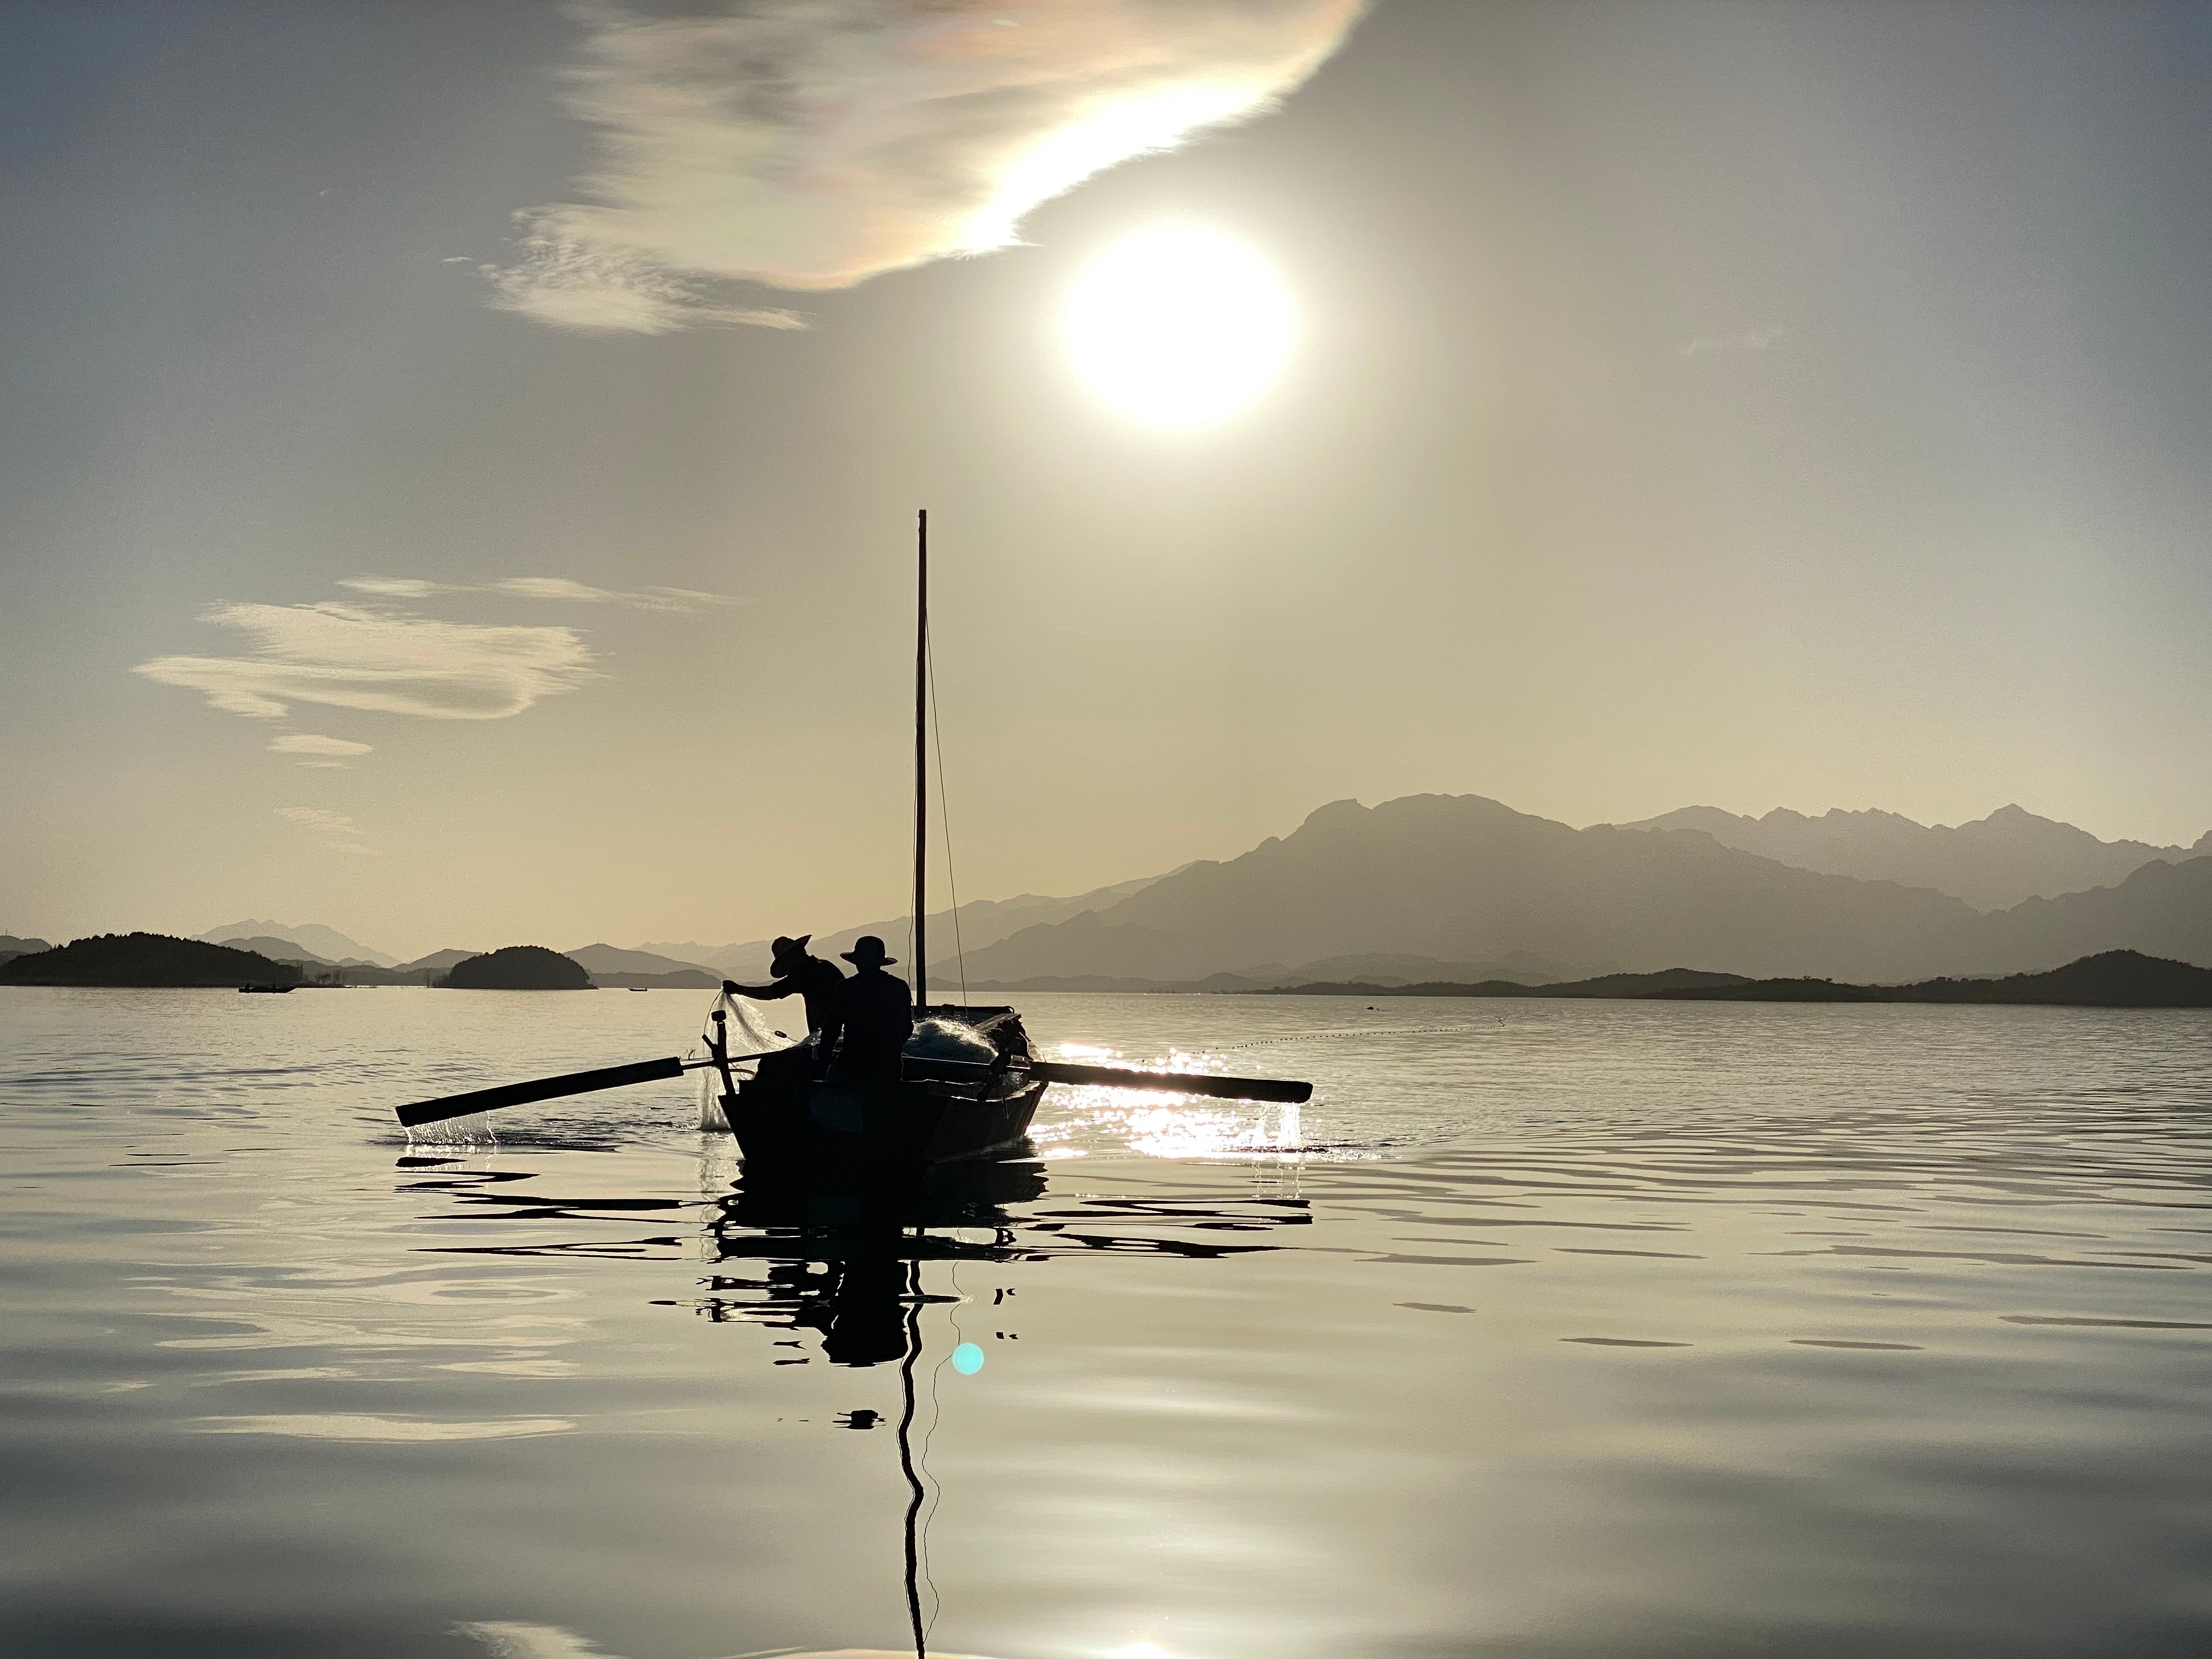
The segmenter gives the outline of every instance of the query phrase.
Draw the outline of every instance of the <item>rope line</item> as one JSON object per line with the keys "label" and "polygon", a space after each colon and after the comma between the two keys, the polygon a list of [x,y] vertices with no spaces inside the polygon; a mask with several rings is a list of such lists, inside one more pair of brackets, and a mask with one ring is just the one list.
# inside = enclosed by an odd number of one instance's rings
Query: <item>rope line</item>
{"label": "rope line", "polygon": [[932,730],[935,742],[940,812],[951,908],[963,1009],[969,1004],[969,993],[966,976],[951,836],[949,820],[949,798],[945,783],[939,709],[933,658],[933,641],[924,640]]}
{"label": "rope line", "polygon": [[[930,1421],[924,1431],[917,1464],[931,1488],[931,1500],[921,1520],[921,1550],[922,1577],[929,1590],[932,1608],[924,1626],[925,1637],[932,1635],[941,1607],[941,1598],[934,1583],[929,1547],[930,1530],[942,1502],[943,1485],[927,1468],[928,1451],[942,1418],[938,1386],[943,1368],[950,1362],[951,1348],[937,1363],[930,1372]],[[957,1282],[957,1260],[948,1263],[954,1297],[947,1310],[956,1344],[965,1339],[958,1322],[957,1309],[965,1303]]]}

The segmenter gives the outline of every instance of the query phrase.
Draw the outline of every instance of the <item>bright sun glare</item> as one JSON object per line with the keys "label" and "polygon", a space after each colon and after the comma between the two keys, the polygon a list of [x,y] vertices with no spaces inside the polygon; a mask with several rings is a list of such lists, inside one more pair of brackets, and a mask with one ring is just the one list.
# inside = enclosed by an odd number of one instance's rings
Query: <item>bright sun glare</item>
{"label": "bright sun glare", "polygon": [[1135,419],[1162,428],[1190,428],[1216,422],[1248,405],[1279,377],[1289,354],[1296,326],[1288,292],[1274,270],[1250,246],[1230,236],[1194,226],[1162,226],[1132,234],[1108,246],[1087,263],[1071,289],[1063,318],[1066,344],[1080,378],[1107,404]]}

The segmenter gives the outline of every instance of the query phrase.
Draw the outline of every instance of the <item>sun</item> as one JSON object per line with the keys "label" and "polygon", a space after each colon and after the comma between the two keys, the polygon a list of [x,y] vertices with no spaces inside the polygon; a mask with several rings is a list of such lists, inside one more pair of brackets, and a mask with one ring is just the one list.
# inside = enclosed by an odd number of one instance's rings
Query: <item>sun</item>
{"label": "sun", "polygon": [[1105,404],[1137,420],[1159,428],[1188,429],[1212,424],[1248,406],[1280,375],[1295,338],[1296,321],[1289,293],[1277,272],[1255,249],[1231,236],[1194,226],[1164,225],[1133,233],[1105,246],[1084,266],[1069,291],[1062,322],[1066,350],[1080,378]]}

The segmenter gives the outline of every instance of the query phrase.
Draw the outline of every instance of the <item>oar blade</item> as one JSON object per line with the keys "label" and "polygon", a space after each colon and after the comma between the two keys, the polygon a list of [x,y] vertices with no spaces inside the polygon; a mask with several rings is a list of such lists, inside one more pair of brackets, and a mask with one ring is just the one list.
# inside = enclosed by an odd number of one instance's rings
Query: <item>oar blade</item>
{"label": "oar blade", "polygon": [[1046,1060],[1031,1066],[1031,1074],[1052,1082],[1073,1085],[1131,1088],[1225,1098],[1300,1104],[1310,1099],[1314,1086],[1307,1081],[1240,1078],[1147,1071]]}
{"label": "oar blade", "polygon": [[682,1076],[685,1066],[679,1057],[672,1057],[511,1084],[403,1105],[395,1109],[400,1124],[410,1127],[507,1107]]}

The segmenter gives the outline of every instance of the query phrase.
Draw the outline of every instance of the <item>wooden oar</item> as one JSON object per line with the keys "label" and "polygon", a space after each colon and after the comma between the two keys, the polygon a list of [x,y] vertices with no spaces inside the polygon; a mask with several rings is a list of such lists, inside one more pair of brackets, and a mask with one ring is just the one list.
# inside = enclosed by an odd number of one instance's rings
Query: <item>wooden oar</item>
{"label": "wooden oar", "polygon": [[[507,1107],[678,1077],[687,1070],[723,1063],[714,1060],[689,1061],[672,1057],[512,1084],[402,1105],[395,1109],[399,1123],[410,1127]],[[1313,1085],[1301,1081],[1159,1072],[1039,1060],[1030,1067],[1031,1076],[1067,1085],[1132,1088],[1224,1098],[1300,1103],[1311,1099]],[[760,1054],[727,1056],[727,1064],[765,1057]],[[932,1069],[963,1070],[954,1062],[933,1062]]]}
{"label": "wooden oar", "polygon": [[[507,1107],[681,1076],[684,1072],[718,1062],[712,1060],[687,1061],[672,1057],[507,1085],[403,1105],[395,1109],[399,1123],[409,1127]],[[763,1058],[761,1054],[726,1056],[726,1063]]]}
{"label": "wooden oar", "polygon": [[1309,1082],[1158,1072],[1051,1061],[1032,1063],[1030,1075],[1062,1084],[1141,1089],[1225,1098],[1299,1103],[1310,1100],[1314,1086]]}

